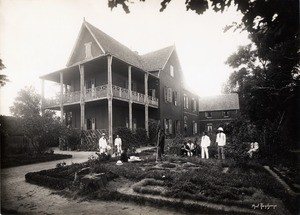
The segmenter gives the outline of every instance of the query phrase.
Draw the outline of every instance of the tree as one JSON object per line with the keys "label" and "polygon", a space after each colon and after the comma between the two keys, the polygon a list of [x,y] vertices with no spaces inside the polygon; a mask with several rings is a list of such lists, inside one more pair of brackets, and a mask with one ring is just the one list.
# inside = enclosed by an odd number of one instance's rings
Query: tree
{"label": "tree", "polygon": [[[0,75],[0,85],[1,87],[5,85],[9,80],[7,77],[7,75],[1,74]],[[2,59],[0,59],[0,70],[2,70],[6,68],[4,64],[2,63]]]}
{"label": "tree", "polygon": [[32,87],[24,87],[26,88],[21,90],[18,94],[12,107],[10,107],[10,110],[13,115],[21,120],[22,124],[22,130],[25,136],[28,140],[35,152],[39,153],[43,153],[53,142],[57,142],[60,135],[64,132],[66,128],[61,123],[59,119],[54,112],[50,111],[46,111],[42,116],[41,111],[40,97],[35,91]]}
{"label": "tree", "polygon": [[32,86],[28,87],[26,87],[18,92],[18,94],[14,101],[13,106],[10,107],[10,111],[12,114],[14,116],[22,118],[28,118],[40,115],[41,105],[40,100],[41,102],[41,98],[36,92]]}

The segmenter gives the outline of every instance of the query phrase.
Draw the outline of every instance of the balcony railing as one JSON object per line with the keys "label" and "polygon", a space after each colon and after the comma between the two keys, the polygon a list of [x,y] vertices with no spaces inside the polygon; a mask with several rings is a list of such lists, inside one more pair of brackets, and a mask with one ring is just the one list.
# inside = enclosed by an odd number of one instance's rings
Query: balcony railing
{"label": "balcony railing", "polygon": [[[92,101],[94,100],[103,99],[107,97],[108,90],[108,86],[106,85],[101,85],[103,86],[98,86],[94,88],[86,89],[85,92],[84,101]],[[124,100],[129,101],[130,98],[128,89],[113,85],[112,88],[113,97],[115,98],[119,98]],[[68,92],[63,95],[63,105],[67,104],[78,103],[80,102],[80,91],[76,91],[72,92]],[[52,107],[59,106],[60,104],[60,96],[56,96],[56,97],[44,100],[44,107]],[[144,104],[146,102],[146,98],[144,94],[133,91],[132,92],[132,101],[138,103]],[[149,105],[153,106],[158,107],[158,99],[154,97],[148,95],[148,99]]]}

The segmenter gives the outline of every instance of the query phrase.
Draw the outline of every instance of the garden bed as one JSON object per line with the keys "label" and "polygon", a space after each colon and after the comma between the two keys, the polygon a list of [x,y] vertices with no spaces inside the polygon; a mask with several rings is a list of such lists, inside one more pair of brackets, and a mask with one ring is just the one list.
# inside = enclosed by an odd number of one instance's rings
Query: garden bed
{"label": "garden bed", "polygon": [[13,155],[5,156],[1,158],[1,168],[5,168],[18,166],[30,164],[39,163],[43,162],[52,161],[70,158],[72,157],[72,155],[56,154],[50,153],[46,153],[44,154],[27,154]]}
{"label": "garden bed", "polygon": [[[202,160],[196,157],[183,157],[169,156],[163,163],[156,163],[155,158],[146,152],[141,162],[135,163],[125,163],[122,165],[116,165],[117,158],[108,160],[99,161],[99,159],[93,158],[86,162],[81,164],[75,164],[68,166],[26,174],[26,181],[55,189],[71,192],[94,199],[117,200],[124,200],[130,201],[143,203],[144,201],[151,202],[155,202],[159,201],[159,196],[163,201],[163,206],[173,207],[171,202],[165,199],[172,199],[203,202],[209,202],[215,204],[221,204],[230,207],[238,207],[250,210],[253,204],[266,203],[277,205],[277,212],[282,212],[286,210],[281,200],[287,198],[284,188],[269,174],[259,164],[251,163],[241,165],[237,165],[233,160],[227,160],[222,162],[214,159],[208,160]],[[106,173],[109,182],[105,188],[97,189],[87,192],[74,185],[75,173],[80,171],[85,168],[89,168],[88,174]],[[156,199],[149,200],[151,196]],[[225,166],[227,171],[223,172]],[[190,208],[198,208],[194,206]],[[145,199],[141,198],[142,195]]]}

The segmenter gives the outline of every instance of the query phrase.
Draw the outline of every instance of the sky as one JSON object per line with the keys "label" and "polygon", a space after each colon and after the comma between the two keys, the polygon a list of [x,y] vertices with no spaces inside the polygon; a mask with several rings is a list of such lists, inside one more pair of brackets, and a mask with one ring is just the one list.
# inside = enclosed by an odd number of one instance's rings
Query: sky
{"label": "sky", "polygon": [[221,95],[221,87],[227,80],[233,69],[224,64],[226,60],[240,46],[250,43],[246,32],[230,31],[223,33],[224,27],[235,21],[240,22],[241,16],[233,7],[223,13],[207,12],[203,15],[199,15],[192,11],[186,11],[184,0],[172,0],[164,12],[159,12],[160,6],[160,0],[146,0],[146,2],[135,1],[129,4],[131,13],[126,14],[121,7],[111,10],[107,5],[107,0],[0,0],[0,57],[7,68],[0,72],[7,75],[10,81],[5,86],[0,88],[0,115],[11,115],[9,111],[18,92],[26,86],[34,86],[37,92],[41,93],[41,81],[39,76],[65,68],[74,45],[84,18],[93,25],[114,38],[131,49],[142,54],[166,47],[175,44],[184,75],[184,80],[186,87],[200,96]]}

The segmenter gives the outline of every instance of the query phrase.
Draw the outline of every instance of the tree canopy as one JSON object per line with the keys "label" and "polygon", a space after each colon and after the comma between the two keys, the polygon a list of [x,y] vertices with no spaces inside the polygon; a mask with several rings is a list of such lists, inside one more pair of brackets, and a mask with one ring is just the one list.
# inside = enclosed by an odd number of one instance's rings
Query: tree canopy
{"label": "tree canopy", "polygon": [[60,121],[60,119],[56,116],[54,112],[50,111],[46,111],[42,116],[41,113],[40,95],[36,93],[33,87],[26,87],[19,91],[14,103],[10,108],[11,113],[21,121],[22,129],[25,136],[28,140],[35,152],[41,153],[45,151],[49,146],[58,141],[59,136],[64,132],[65,128]]}
{"label": "tree canopy", "polygon": [[[7,77],[8,76],[4,74],[0,74],[0,87],[4,86],[9,80]],[[0,71],[6,68],[4,64],[2,63],[2,59],[0,59]]]}

